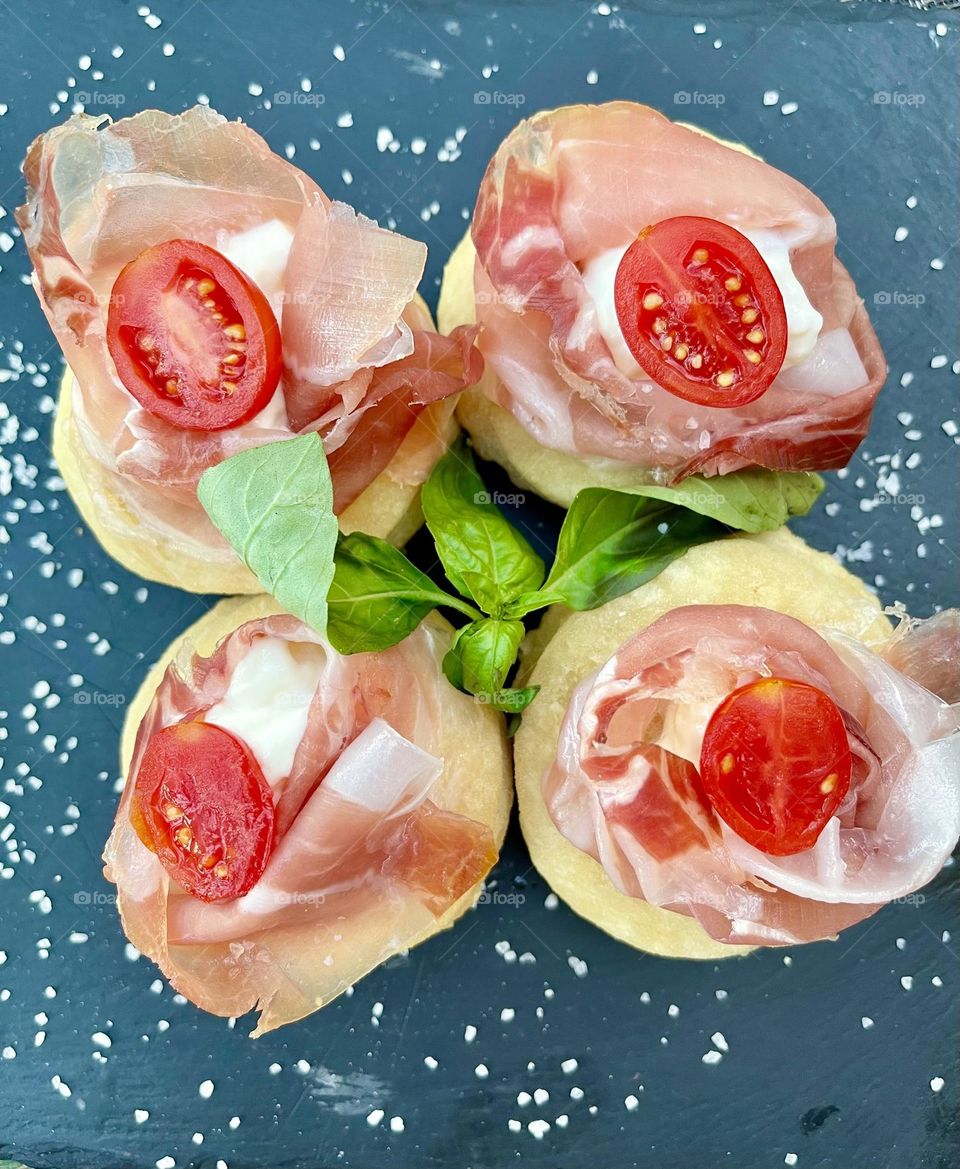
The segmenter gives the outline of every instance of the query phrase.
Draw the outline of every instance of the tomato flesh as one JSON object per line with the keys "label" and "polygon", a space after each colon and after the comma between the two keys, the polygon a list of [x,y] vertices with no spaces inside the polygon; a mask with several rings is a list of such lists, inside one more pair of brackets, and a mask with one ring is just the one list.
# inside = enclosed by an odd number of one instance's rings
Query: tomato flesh
{"label": "tomato flesh", "polygon": [[143,843],[155,853],[173,880],[190,894],[204,901],[230,901],[249,891],[263,873],[273,847],[275,820],[272,791],[252,753],[242,741],[220,727],[196,719],[172,725],[155,732],[148,741],[136,778],[131,820]]}
{"label": "tomato flesh", "polygon": [[782,293],[757,248],[740,232],[726,224],[703,217],[683,216],[667,219],[644,229],[622,257],[615,279],[614,299],[619,325],[631,353],[648,376],[673,395],[701,405],[725,408],[742,406],[760,397],[770,386],[782,367],[787,345],[787,323]]}
{"label": "tomato flesh", "polygon": [[173,239],[147,248],[121,270],[112,288],[107,323],[107,344],[122,384],[146,410],[177,427],[210,431],[236,427],[257,414],[272,398],[279,380],[282,362],[280,329],[265,294],[222,254],[197,241]]}
{"label": "tomato flesh", "polygon": [[840,708],[824,692],[806,683],[776,677],[761,679],[735,690],[722,701],[709,720],[702,745],[700,770],[704,791],[719,816],[743,839],[769,855],[790,855],[811,848],[849,790],[853,761]]}

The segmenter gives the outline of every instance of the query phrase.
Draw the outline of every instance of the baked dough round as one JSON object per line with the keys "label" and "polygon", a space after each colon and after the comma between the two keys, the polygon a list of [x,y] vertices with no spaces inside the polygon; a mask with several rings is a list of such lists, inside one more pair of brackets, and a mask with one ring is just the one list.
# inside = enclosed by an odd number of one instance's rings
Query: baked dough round
{"label": "baked dough round", "polygon": [[[578,492],[588,486],[622,490],[644,485],[649,480],[635,465],[619,460],[578,456],[541,445],[509,411],[495,403],[497,377],[488,366],[480,381],[459,396],[457,414],[461,424],[469,433],[479,456],[502,466],[514,483],[564,507],[569,507]],[[449,333],[456,325],[476,323],[473,274],[476,252],[468,229],[448,260],[444,270],[437,315],[440,332]],[[745,146],[720,139],[693,125],[679,123],[738,152],[758,157]]]}
{"label": "baked dough round", "polygon": [[[68,366],[61,383],[53,431],[53,453],[62,476],[84,522],[107,553],[126,568],[147,579],[197,593],[245,594],[262,593],[263,587],[239,560],[214,562],[203,558],[192,548],[154,531],[117,491],[113,475],[89,455],[77,432],[72,405],[73,373]],[[392,461],[339,517],[343,532],[360,530],[403,546],[421,525],[420,484],[433,466],[436,446],[427,440],[435,434],[448,448],[459,431],[450,400],[441,400],[424,409],[404,439]],[[426,305],[416,297],[425,312]]]}
{"label": "baked dough round", "polygon": [[[513,771],[504,717],[487,705],[479,704],[441,678],[440,755],[445,766],[431,791],[431,800],[442,809],[455,812],[487,825],[491,830],[498,850],[503,843],[513,799]],[[183,652],[194,652],[207,657],[226,636],[245,622],[284,612],[269,595],[222,599],[166,649],[148,673],[126,711],[120,746],[122,776],[126,777],[134,751],[137,731],[168,666]],[[452,926],[454,922],[476,903],[484,887],[481,880],[424,932],[404,941],[396,952],[401,952]],[[449,637],[453,628],[436,612],[425,619],[429,626]]]}
{"label": "baked dough round", "polygon": [[741,535],[692,548],[648,584],[591,612],[548,612],[554,633],[533,664],[527,657],[528,681],[542,688],[524,715],[514,743],[516,780],[521,827],[534,865],[552,888],[573,910],[615,937],[639,949],[664,956],[713,960],[747,953],[750,948],[714,942],[694,919],[625,895],[613,886],[600,863],[571,844],[555,827],[541,795],[541,777],[554,757],[561,725],[572,693],[583,678],[611,657],[626,640],[675,607],[693,604],[734,604],[763,606],[792,616],[810,625],[840,630],[873,646],[890,636],[891,626],[873,593],[829,555],[816,551],[785,529],[759,535]]}

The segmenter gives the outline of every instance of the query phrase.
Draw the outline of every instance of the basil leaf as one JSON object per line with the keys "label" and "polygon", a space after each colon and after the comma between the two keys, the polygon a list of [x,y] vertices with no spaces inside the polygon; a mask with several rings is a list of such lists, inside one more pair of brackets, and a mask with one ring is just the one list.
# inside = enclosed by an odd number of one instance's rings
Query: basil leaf
{"label": "basil leaf", "polygon": [[343,654],[380,651],[396,644],[412,632],[428,613],[438,606],[455,608],[473,618],[481,616],[476,609],[440,589],[401,552],[385,540],[357,532],[338,539],[335,557],[335,570],[328,597],[329,610],[327,634],[333,647]]}
{"label": "basil leaf", "polygon": [[519,647],[525,634],[524,625],[518,620],[502,620],[494,618],[485,618],[468,624],[459,630],[443,662],[444,673],[452,684],[500,710],[516,711],[526,706],[536,693],[537,688],[526,688],[529,692],[504,688],[503,683],[516,662]]}
{"label": "basil leaf", "polygon": [[518,620],[502,620],[494,618],[483,618],[464,626],[458,631],[444,660],[444,672],[453,685],[475,694],[488,693],[501,689],[505,678],[515,662],[525,632],[523,624]]}
{"label": "basil leaf", "polygon": [[339,525],[333,511],[333,491],[322,440],[313,433],[288,440],[278,441],[241,452],[208,469],[199,480],[197,495],[208,515],[263,586],[286,609],[321,633],[327,628],[327,595],[334,571],[333,559]]}
{"label": "basil leaf", "polygon": [[520,598],[508,608],[510,616],[518,617],[535,608],[559,602],[578,610],[593,608],[630,591],[656,576],[673,560],[694,545],[727,535],[727,529],[715,521],[684,508],[630,493],[590,487],[577,493],[561,529],[554,564],[541,592]]}
{"label": "basil leaf", "polygon": [[466,442],[461,438],[437,464],[421,490],[421,501],[427,525],[448,578],[461,593],[471,598],[487,613],[498,614],[506,602],[521,594],[538,589],[544,578],[544,563],[526,540],[505,518],[492,501],[478,473]]}
{"label": "basil leaf", "polygon": [[672,486],[647,486],[628,489],[632,493],[680,505],[700,514],[713,518],[733,528],[753,533],[780,528],[790,517],[807,514],[826,485],[820,476],[810,472],[780,472],[759,468],[750,468],[711,478],[693,475]]}

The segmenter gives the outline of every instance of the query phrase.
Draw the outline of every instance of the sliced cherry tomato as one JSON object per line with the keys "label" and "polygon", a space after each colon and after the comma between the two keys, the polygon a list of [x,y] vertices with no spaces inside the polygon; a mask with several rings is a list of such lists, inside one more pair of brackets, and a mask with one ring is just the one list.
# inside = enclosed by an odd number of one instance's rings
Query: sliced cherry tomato
{"label": "sliced cherry tomato", "polygon": [[712,407],[738,407],[757,399],[771,386],[783,363],[787,344],[787,320],[782,296],[776,281],[756,247],[740,232],[721,222],[703,217],[679,216],[645,228],[623,256],[616,274],[614,296],[619,324],[628,347],[645,373],[663,388],[685,400]]}
{"label": "sliced cherry tomato", "polygon": [[251,751],[242,741],[218,726],[196,720],[178,723],[155,732],[148,741],[135,781],[132,822],[144,844],[155,853],[173,880],[192,895],[204,901],[230,901],[249,891],[262,874],[273,847],[275,818],[272,791]]}
{"label": "sliced cherry tomato", "polygon": [[743,839],[769,855],[789,855],[811,848],[848,791],[852,770],[852,759],[842,713],[828,695],[810,684],[775,677],[762,679],[733,691],[713,712],[702,743],[700,771],[704,789],[717,814]]}
{"label": "sliced cherry tomato", "polygon": [[113,286],[108,313],[107,344],[123,385],[147,411],[180,428],[210,431],[238,426],[258,413],[274,394],[281,372],[281,343],[279,325],[263,292],[221,253],[197,241],[174,239],[147,248],[121,270]]}

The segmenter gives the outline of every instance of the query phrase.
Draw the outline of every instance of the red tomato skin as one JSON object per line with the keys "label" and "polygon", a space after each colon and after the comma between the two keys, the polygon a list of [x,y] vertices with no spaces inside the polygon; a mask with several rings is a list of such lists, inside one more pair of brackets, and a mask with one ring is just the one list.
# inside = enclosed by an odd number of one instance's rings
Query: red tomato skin
{"label": "red tomato skin", "polygon": [[274,846],[275,816],[272,791],[252,753],[242,741],[224,729],[198,719],[171,725],[155,732],[148,741],[137,772],[130,820],[144,844],[154,852],[172,879],[187,892],[205,902],[230,901],[248,892],[261,877]]}
{"label": "red tomato skin", "polygon": [[[107,346],[123,385],[146,411],[183,430],[213,431],[237,427],[252,418],[269,402],[278,385],[282,367],[281,333],[274,312],[260,288],[218,251],[194,240],[172,239],[147,248],[121,270],[111,292],[107,323]],[[221,367],[216,385],[202,382],[191,362],[179,362],[172,372],[179,385],[179,393],[167,393],[168,375],[156,376],[149,363],[156,352],[163,362],[170,344],[170,326],[163,316],[163,302],[185,278],[198,279],[206,277],[214,281],[217,304],[204,311],[199,298],[187,308],[207,338],[199,338],[204,355],[210,353],[214,343],[223,357],[242,352],[242,374],[234,381],[234,368]],[[227,337],[225,328],[242,326],[244,338]],[[154,343],[148,352],[138,347],[140,337],[149,337]],[[215,323],[208,315],[226,308],[223,322]],[[180,292],[180,303],[186,303],[187,296]],[[227,384],[236,386],[228,393],[223,388]]]}
{"label": "red tomato skin", "polygon": [[736,689],[721,702],[710,718],[702,743],[700,772],[704,790],[715,811],[739,836],[768,855],[792,855],[813,847],[829,819],[833,816],[849,789],[853,763],[842,713],[829,696],[810,684],[779,678],[764,678]]}
{"label": "red tomato skin", "polygon": [[[787,345],[786,313],[780,288],[755,245],[732,226],[705,217],[679,216],[646,227],[622,257],[615,279],[614,300],[621,331],[634,358],[649,377],[673,395],[702,406],[733,409],[750,403],[766,393],[782,367]],[[698,247],[708,250],[710,263],[693,263]],[[735,374],[735,383],[723,388],[716,378],[728,372]],[[646,294],[662,297],[662,306],[646,308]],[[721,277],[742,281],[729,290]],[[747,340],[756,328],[763,340]],[[748,325],[743,319],[747,312],[757,314]],[[671,351],[663,348],[665,337],[671,339]],[[746,356],[749,351],[759,359],[755,365]],[[699,344],[704,336],[710,339],[710,345]]]}

